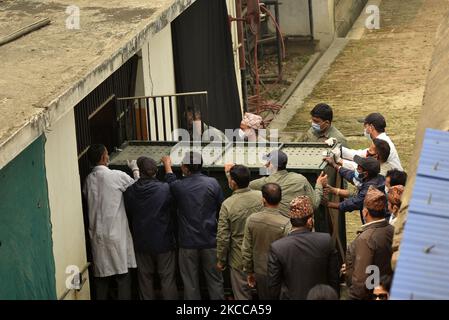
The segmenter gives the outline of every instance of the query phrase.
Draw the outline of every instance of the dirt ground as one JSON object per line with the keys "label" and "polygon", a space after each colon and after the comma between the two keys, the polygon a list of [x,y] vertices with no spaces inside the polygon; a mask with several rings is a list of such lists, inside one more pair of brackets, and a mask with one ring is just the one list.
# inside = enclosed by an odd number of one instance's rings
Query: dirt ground
{"label": "dirt ground", "polygon": [[[395,143],[405,170],[407,170],[410,158],[414,145],[416,125],[420,114],[426,79],[433,50],[435,34],[444,15],[449,8],[448,0],[383,0],[380,8],[381,22],[380,30],[369,31],[359,40],[352,40],[335,61],[328,72],[306,100],[303,106],[292,119],[285,130],[287,132],[295,132],[296,137],[309,128],[309,113],[315,104],[325,101],[334,108],[334,125],[346,135],[352,148],[363,148],[368,146],[368,141],[363,136],[363,126],[356,121],[372,112],[381,112],[387,120],[387,132]],[[353,240],[361,224],[359,215],[355,212],[346,214],[348,243]]]}
{"label": "dirt ground", "polygon": [[[265,83],[263,98],[267,100],[278,100],[293,82],[300,71],[306,64],[315,51],[315,43],[311,41],[301,40],[290,38],[286,38],[285,43],[286,56],[282,63],[283,69],[282,76],[282,80],[276,83]],[[272,75],[278,73],[278,64],[277,55],[274,46],[268,46],[266,45],[264,49],[264,53],[259,71],[263,81],[264,75]]]}

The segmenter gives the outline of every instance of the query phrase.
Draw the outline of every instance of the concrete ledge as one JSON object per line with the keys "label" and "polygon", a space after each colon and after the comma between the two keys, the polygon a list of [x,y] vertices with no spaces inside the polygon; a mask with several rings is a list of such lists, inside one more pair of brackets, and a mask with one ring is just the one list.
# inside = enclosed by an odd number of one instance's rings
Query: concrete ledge
{"label": "concrete ledge", "polygon": [[67,90],[54,96],[56,97],[38,108],[42,110],[36,113],[32,118],[27,121],[18,129],[10,134],[0,145],[0,169],[12,160],[41,135],[54,123],[55,123],[69,111],[101,83],[106,79],[131,57],[142,48],[143,44],[148,42],[151,37],[162,29],[173,20],[187,8],[197,0],[177,0],[156,17],[152,18],[150,22],[138,32],[128,41],[108,58],[94,68],[80,80],[76,82]]}

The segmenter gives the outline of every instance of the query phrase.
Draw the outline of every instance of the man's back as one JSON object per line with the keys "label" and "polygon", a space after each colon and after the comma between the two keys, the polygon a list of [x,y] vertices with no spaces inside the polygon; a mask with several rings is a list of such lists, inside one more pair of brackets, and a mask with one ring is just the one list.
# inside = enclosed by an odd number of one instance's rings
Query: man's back
{"label": "man's back", "polygon": [[228,255],[230,266],[241,271],[242,253],[242,244],[247,218],[253,213],[262,209],[262,196],[261,192],[252,190],[248,188],[235,190],[233,195],[224,201],[221,208],[219,220],[217,240],[217,252],[220,262],[224,263]]}
{"label": "man's back", "polygon": [[196,173],[185,177],[181,180],[176,180],[176,175],[168,173],[167,176],[167,181],[170,185],[171,190],[174,197],[176,199],[178,218],[179,244],[181,248],[200,249],[215,248],[216,244],[217,222],[218,213],[223,199],[223,192],[216,179],[204,175],[200,173]]}
{"label": "man's back", "polygon": [[288,216],[290,202],[297,196],[302,195],[309,196],[313,203],[314,207],[318,207],[319,203],[321,200],[322,188],[319,188],[315,191],[307,180],[303,175],[285,170],[281,170],[267,177],[264,177],[250,182],[250,188],[256,190],[261,190],[262,186],[268,183],[276,183],[280,185],[282,192],[282,198],[279,207],[282,213],[286,216]]}
{"label": "man's back", "polygon": [[94,275],[98,277],[104,277],[116,274],[128,273],[128,267],[135,267],[135,261],[134,250],[125,210],[123,198],[123,192],[135,181],[123,171],[111,170],[105,166],[96,166],[86,179],[83,192],[87,199],[89,211],[89,231],[94,259]]}
{"label": "man's back", "polygon": [[271,246],[269,257],[268,268],[269,283],[273,290],[279,290],[280,285],[283,285],[286,290],[284,295],[280,298],[293,300],[302,299],[306,299],[309,290],[318,284],[327,284],[331,286],[338,292],[338,273],[339,271],[337,253],[331,239],[330,235],[326,233],[311,232],[302,227],[302,229],[290,232],[290,235],[274,242]]}
{"label": "man's back", "polygon": [[349,297],[352,299],[367,299],[369,293],[366,287],[365,281],[368,275],[367,270],[367,266],[374,265],[379,268],[380,276],[387,274],[388,275],[392,273],[391,265],[392,243],[394,228],[384,218],[377,221],[363,225],[359,234],[353,242],[348,247],[348,252],[346,258],[346,277],[349,290]]}
{"label": "man's back", "polygon": [[174,248],[174,235],[170,209],[172,198],[169,185],[154,178],[142,178],[127,189],[124,195],[126,210],[131,222],[131,228],[136,252],[157,254],[166,252]]}
{"label": "man's back", "polygon": [[248,218],[243,249],[243,260],[246,272],[267,276],[267,271],[268,254],[271,243],[287,235],[291,228],[290,219],[281,214],[279,208],[264,208],[264,210],[253,214]]}

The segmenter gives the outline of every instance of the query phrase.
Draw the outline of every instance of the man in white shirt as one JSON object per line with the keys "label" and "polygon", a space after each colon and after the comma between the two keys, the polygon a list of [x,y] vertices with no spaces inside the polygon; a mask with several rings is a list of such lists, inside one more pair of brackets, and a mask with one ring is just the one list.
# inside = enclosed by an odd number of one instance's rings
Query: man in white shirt
{"label": "man in white shirt", "polygon": [[[364,136],[371,140],[380,139],[386,141],[390,147],[390,154],[387,161],[391,166],[393,168],[403,171],[397,150],[396,150],[395,146],[391,140],[385,132],[386,124],[385,118],[379,113],[370,113],[364,120]],[[342,150],[343,166],[345,166],[345,160],[353,161],[354,156],[358,155],[362,157],[366,157],[368,149],[364,149],[356,150],[350,149],[343,147]]]}
{"label": "man in white shirt", "polygon": [[[95,166],[86,179],[83,191],[88,203],[89,231],[95,281],[96,297],[99,301],[108,299],[114,281],[117,287],[117,298],[121,300],[131,299],[131,281],[128,270],[130,268],[136,268],[136,261],[132,239],[125,210],[123,192],[135,182],[127,173],[117,170],[108,169],[109,156],[106,147],[100,144],[91,145],[88,151],[89,161]],[[133,170],[134,177],[138,179],[138,168],[134,161],[129,165]]]}

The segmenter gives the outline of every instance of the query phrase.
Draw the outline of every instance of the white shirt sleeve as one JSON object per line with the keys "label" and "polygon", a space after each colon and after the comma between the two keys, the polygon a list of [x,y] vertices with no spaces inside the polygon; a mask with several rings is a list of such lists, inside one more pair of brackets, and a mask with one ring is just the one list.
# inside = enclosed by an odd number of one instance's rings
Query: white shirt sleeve
{"label": "white shirt sleeve", "polygon": [[359,155],[361,157],[366,157],[366,152],[367,154],[368,149],[358,149],[360,150],[349,149],[345,147],[342,147],[342,158],[345,159],[350,160],[352,161],[355,155]]}

